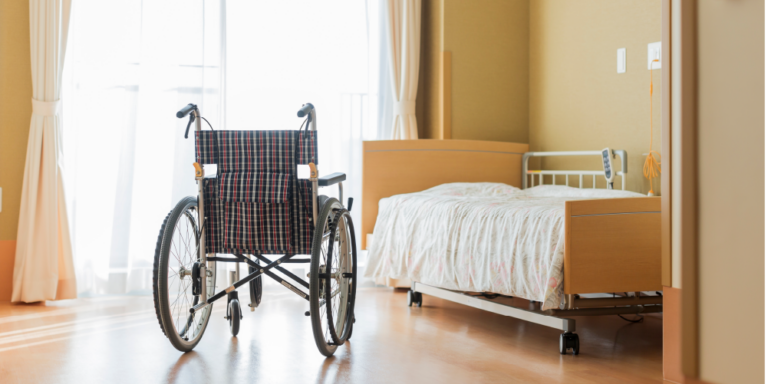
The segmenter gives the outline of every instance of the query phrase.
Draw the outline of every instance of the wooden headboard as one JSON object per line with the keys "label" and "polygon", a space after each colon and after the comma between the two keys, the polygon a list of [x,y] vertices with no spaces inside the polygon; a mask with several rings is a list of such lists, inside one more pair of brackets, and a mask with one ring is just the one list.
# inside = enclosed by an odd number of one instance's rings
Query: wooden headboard
{"label": "wooden headboard", "polygon": [[366,234],[373,233],[378,211],[379,200],[394,195],[421,191],[441,184],[455,182],[500,182],[521,188],[522,155],[529,150],[528,144],[466,140],[394,140],[390,141],[363,141],[362,214],[362,249],[367,249]]}

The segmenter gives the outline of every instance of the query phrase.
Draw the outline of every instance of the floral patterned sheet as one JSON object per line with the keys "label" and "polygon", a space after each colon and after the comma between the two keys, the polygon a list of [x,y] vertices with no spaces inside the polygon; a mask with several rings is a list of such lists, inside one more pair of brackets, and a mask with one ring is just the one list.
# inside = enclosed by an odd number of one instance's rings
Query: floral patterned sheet
{"label": "floral patterned sheet", "polygon": [[564,202],[570,200],[603,198],[642,197],[639,193],[618,190],[582,189],[560,186],[539,186],[523,190],[501,183],[448,183],[420,192],[393,196],[380,200],[378,215],[369,252],[365,276],[374,277],[406,278],[426,284],[453,290],[498,293],[542,302],[542,309],[558,308],[563,292],[564,232]]}

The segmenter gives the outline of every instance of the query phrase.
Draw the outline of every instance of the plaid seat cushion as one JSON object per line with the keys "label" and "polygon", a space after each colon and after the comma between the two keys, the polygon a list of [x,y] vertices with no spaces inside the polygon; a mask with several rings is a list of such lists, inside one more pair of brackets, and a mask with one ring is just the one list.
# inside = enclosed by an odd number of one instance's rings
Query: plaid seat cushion
{"label": "plaid seat cushion", "polygon": [[281,173],[253,172],[232,172],[221,174],[219,178],[219,195],[220,199],[226,202],[278,203],[286,203],[289,197],[290,175]]}

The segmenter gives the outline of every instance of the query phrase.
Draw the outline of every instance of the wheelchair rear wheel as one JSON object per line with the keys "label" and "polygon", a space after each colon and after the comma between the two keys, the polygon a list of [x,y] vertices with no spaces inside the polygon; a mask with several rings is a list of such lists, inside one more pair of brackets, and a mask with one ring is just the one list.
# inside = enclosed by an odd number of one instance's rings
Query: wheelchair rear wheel
{"label": "wheelchair rear wheel", "polygon": [[215,292],[216,262],[208,262],[206,276],[201,276],[199,244],[199,227],[197,221],[197,198],[187,197],[180,201],[167,216],[160,230],[155,252],[153,279],[153,291],[155,311],[163,331],[177,350],[184,352],[192,350],[199,342],[209,321],[213,306],[211,305],[193,315],[189,313],[190,308],[200,302],[200,280],[206,278],[206,285],[209,297]]}
{"label": "wheelchair rear wheel", "polygon": [[356,290],[356,278],[355,273],[357,266],[354,230],[349,212],[334,198],[329,198],[324,203],[319,213],[314,235],[310,268],[310,312],[314,337],[319,351],[326,356],[333,355],[338,346],[344,343],[351,334]]}
{"label": "wheelchair rear wheel", "polygon": [[[249,283],[249,289],[251,304],[250,302],[249,306],[253,312],[259,305],[262,297],[262,277],[260,276],[255,279]],[[249,265],[249,275],[257,270],[254,267]],[[256,264],[260,264],[258,259],[255,260]]]}

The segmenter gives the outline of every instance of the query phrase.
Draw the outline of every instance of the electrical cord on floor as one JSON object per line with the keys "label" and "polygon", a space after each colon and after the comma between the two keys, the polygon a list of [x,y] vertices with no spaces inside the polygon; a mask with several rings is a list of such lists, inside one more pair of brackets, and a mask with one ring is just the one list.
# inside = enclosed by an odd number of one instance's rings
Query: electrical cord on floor
{"label": "electrical cord on floor", "polygon": [[632,323],[640,323],[644,321],[644,316],[640,315],[636,315],[640,318],[636,319],[630,319],[626,318],[621,315],[617,315],[617,316],[626,321]]}
{"label": "electrical cord on floor", "polygon": [[[626,321],[632,323],[640,323],[644,321],[644,316],[637,314],[638,318],[636,319],[630,319],[626,318],[620,314],[617,315],[617,316]],[[614,291],[613,295],[614,299],[616,297],[616,293]]]}

